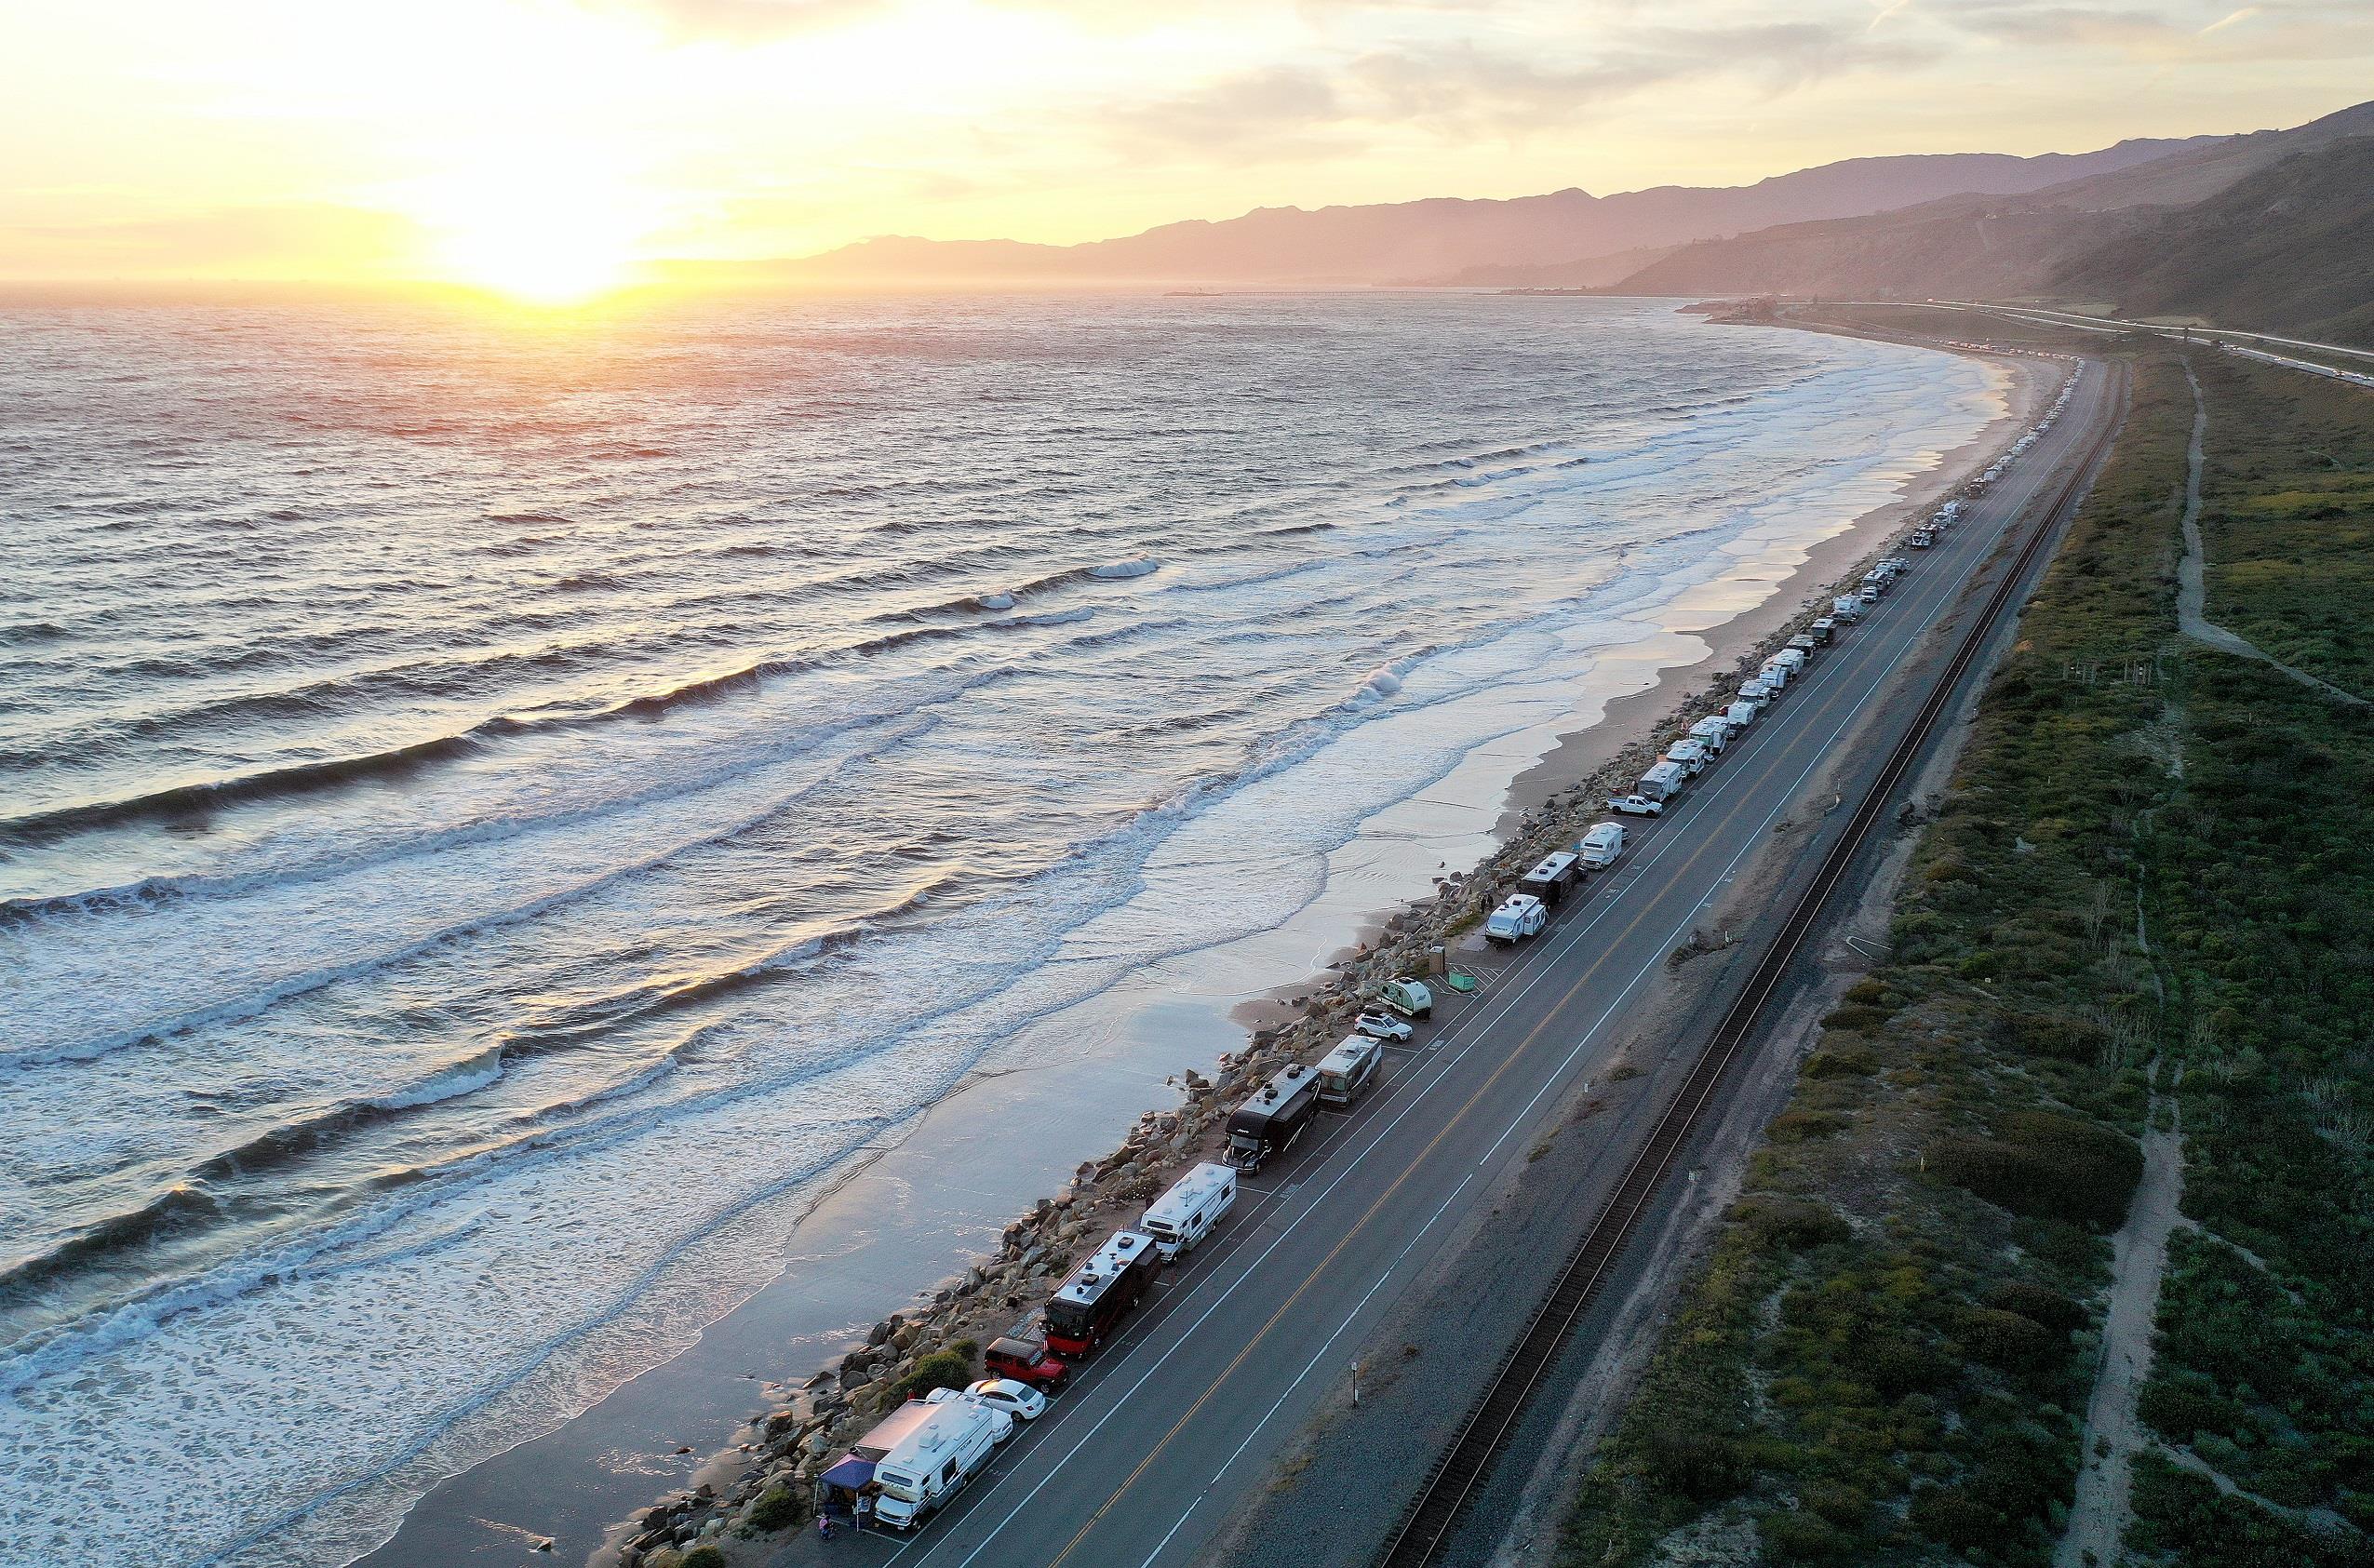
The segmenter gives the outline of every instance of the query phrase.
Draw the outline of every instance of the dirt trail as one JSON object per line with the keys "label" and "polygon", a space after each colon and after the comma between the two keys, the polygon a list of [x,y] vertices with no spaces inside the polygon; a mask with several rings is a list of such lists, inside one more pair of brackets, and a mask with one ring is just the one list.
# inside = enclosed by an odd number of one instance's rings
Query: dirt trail
{"label": "dirt trail", "polygon": [[2205,549],[2199,523],[2207,416],[2202,388],[2188,359],[2185,369],[2196,408],[2189,448],[2186,489],[2181,528],[2186,549],[2179,566],[2178,610],[2180,632],[2187,637],[2222,651],[2263,662],[2292,679],[2332,699],[2359,707],[2374,706],[2373,703],[2274,658],[2234,633],[2207,620],[2206,615]]}
{"label": "dirt trail", "polygon": [[2121,1545],[2130,1517],[2133,1459],[2148,1443],[2138,1416],[2138,1398],[2151,1369],[2153,1326],[2171,1233],[2178,1224],[2182,1184],[2181,1139],[2175,1099],[2157,1092],[2159,1064],[2155,1062],[2143,1149],[2144,1169],[2125,1223],[2113,1239],[2113,1271],[2098,1377],[2088,1402],[2081,1450],[2083,1460],[2066,1531],[2055,1553],[2054,1568],[2109,1568],[2120,1561]]}

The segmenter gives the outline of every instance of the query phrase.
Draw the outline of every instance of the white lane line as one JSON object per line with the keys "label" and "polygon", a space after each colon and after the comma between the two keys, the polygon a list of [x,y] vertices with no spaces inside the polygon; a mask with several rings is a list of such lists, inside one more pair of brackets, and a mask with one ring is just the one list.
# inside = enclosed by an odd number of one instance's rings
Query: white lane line
{"label": "white lane line", "polygon": [[[958,1563],[956,1568],[968,1568],[1086,1445],[1192,1336],[1318,1209],[1343,1181],[1361,1168],[1361,1161],[1414,1110],[1417,1108],[1469,1053],[1475,1042],[1472,1039],[1458,1051],[1433,1063],[1431,1079],[1414,1092],[1409,1100],[1364,1146],[1359,1155],[1344,1161],[1342,1167],[1213,1300],[1147,1368],[1135,1381],[1115,1397],[1112,1404],[1066,1453]],[[1805,779],[1829,755],[1829,747],[1861,713],[1871,695],[1896,667],[1891,662],[1873,674],[1811,760],[1784,790],[1755,833],[1750,833],[1731,863],[1732,868],[1761,841],[1761,831],[1791,802]],[[1522,987],[1507,998],[1488,1020],[1478,1021],[1480,1030],[1496,1024],[1544,980],[1554,966],[1547,958],[1539,963],[1525,963],[1522,967],[1535,971]],[[1643,967],[1576,1045],[1549,1081],[1554,1082],[1571,1064],[1593,1033],[1655,967],[1654,963]],[[1592,913],[1591,918],[1574,928],[1558,945],[1537,950],[1563,958],[1615,906],[1611,899]],[[1718,782],[1714,792],[1687,801],[1689,819],[1703,815],[1726,790],[1735,776],[1726,772]],[[1658,834],[1658,843],[1648,859],[1635,864],[1635,871],[1645,871],[1683,841],[1676,817],[1677,831]],[[1948,606],[1951,594],[1943,594],[1922,623],[1898,641],[1906,649],[1922,637]],[[2012,506],[1994,532],[1998,539],[2032,500],[2038,479],[2030,476],[2027,492]],[[1966,583],[1977,563],[1967,563],[1949,585]],[[1435,1041],[1447,1045],[1461,1030],[1456,1025]],[[1750,735],[1751,744],[1774,732],[1767,729]],[[1677,940],[1689,924],[1686,919],[1672,934]],[[2039,464],[2031,473],[2039,473],[2046,465]],[[934,1549],[947,1538],[944,1536],[931,1549]]]}

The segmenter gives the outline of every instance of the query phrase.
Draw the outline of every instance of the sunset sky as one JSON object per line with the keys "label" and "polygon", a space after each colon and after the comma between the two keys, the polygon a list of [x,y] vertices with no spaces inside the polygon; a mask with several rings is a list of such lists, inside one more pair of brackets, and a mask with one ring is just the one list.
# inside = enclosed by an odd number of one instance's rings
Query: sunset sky
{"label": "sunset sky", "polygon": [[879,233],[1071,241],[1260,207],[1739,182],[1839,157],[1912,151],[2083,151],[2122,139],[2289,126],[2366,98],[2374,80],[2374,4],[2090,4],[2028,0],[1679,0],[1679,4],[1515,0],[0,0],[0,277],[237,277],[604,283],[644,258],[798,256]]}

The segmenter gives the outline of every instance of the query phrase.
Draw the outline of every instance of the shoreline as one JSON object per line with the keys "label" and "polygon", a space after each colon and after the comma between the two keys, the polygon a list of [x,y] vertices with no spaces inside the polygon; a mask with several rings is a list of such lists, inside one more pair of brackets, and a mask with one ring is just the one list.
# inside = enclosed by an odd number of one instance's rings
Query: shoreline
{"label": "shoreline", "polygon": [[[993,1056],[832,1180],[802,1207],[791,1250],[771,1284],[705,1326],[684,1349],[597,1400],[560,1427],[476,1462],[416,1499],[395,1536],[356,1561],[413,1562],[437,1548],[434,1530],[397,1554],[430,1500],[477,1525],[518,1502],[521,1477],[550,1481],[583,1462],[678,1490],[610,1529],[594,1562],[663,1564],[670,1540],[713,1539],[735,1562],[757,1560],[732,1534],[767,1486],[786,1481],[804,1505],[800,1467],[837,1447],[888,1382],[935,1344],[994,1333],[1083,1240],[1104,1233],[1180,1167],[1212,1152],[1226,1099],[1247,1079],[1333,1043],[1361,985],[1406,965],[1415,938],[1461,919],[1460,909],[1553,824],[1594,798],[1577,788],[1642,753],[1653,728],[1710,685],[1727,690],[1740,660],[1804,611],[1808,597],[1959,485],[2034,415],[2045,383],[2042,369],[1971,354],[1995,369],[1999,411],[1973,437],[1899,482],[1895,495],[1819,538],[1771,543],[1654,612],[1655,635],[1604,650],[1590,691],[1555,734],[1531,730],[1481,746],[1455,769],[1499,770],[1491,805],[1404,802],[1424,824],[1372,835],[1375,818],[1332,856],[1323,890],[1281,929],[1241,939],[1279,951],[1299,926],[1356,934],[1350,947],[1313,947],[1303,976],[1255,998],[1189,989],[1176,1012],[1081,1049],[1073,1061],[1001,1064]],[[1445,849],[1433,899],[1382,899],[1361,878],[1362,850],[1408,863],[1413,837]],[[1242,1029],[1211,1081],[1177,1064],[1212,1061],[1213,1017]],[[1033,1074],[1054,1071],[1073,1078],[1061,1106],[1031,1093]],[[1048,1150],[1116,1149],[1074,1167]],[[839,1327],[801,1331],[794,1316],[838,1316]],[[1507,752],[1529,736],[1528,761],[1510,775]],[[895,1259],[867,1258],[868,1243],[896,1238]],[[995,1142],[1000,1158],[964,1161],[967,1147]],[[1172,965],[1157,965],[1152,989],[1179,985]],[[961,1163],[967,1179],[950,1201],[946,1171]],[[638,1384],[671,1367],[672,1394]],[[1168,1109],[1146,1110],[1169,1086],[1178,1093]],[[907,1304],[885,1318],[873,1316],[893,1295]],[[1023,1215],[1000,1228],[981,1213]],[[829,1363],[804,1379],[794,1368]]]}

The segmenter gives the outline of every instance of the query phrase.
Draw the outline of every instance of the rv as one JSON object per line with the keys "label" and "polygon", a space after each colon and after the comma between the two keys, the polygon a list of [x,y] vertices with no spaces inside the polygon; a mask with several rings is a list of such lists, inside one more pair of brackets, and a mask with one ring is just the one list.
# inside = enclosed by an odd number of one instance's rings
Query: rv
{"label": "rv", "polygon": [[1784,648],[1772,656],[1772,663],[1780,664],[1787,668],[1792,679],[1802,672],[1809,659],[1809,651],[1791,646]]}
{"label": "rv", "polygon": [[1319,1105],[1317,1076],[1299,1065],[1285,1066],[1232,1114],[1227,1122],[1227,1162],[1242,1174],[1256,1174],[1267,1161],[1289,1151],[1316,1116]]}
{"label": "rv", "polygon": [[1384,1056],[1383,1043],[1367,1036],[1355,1033],[1346,1039],[1313,1068],[1319,1079],[1319,1097],[1325,1105],[1347,1106],[1361,1095],[1375,1079]]}
{"label": "rv", "polygon": [[937,1404],[914,1400],[869,1433],[855,1451],[859,1458],[873,1458],[872,1482],[879,1491],[874,1504],[874,1519],[882,1526],[902,1531],[913,1528],[948,1501],[986,1466],[1001,1429],[1011,1431],[1013,1417],[972,1400],[959,1400]]}
{"label": "rv", "polygon": [[1917,549],[1929,549],[1935,544],[1935,534],[1926,529],[1913,531],[1908,541],[1910,547]]}
{"label": "rv", "polygon": [[1604,868],[1614,864],[1624,848],[1625,833],[1621,824],[1611,822],[1595,824],[1578,843],[1579,858],[1583,864],[1595,868]]}
{"label": "rv", "polygon": [[1759,710],[1757,703],[1742,699],[1733,703],[1726,708],[1724,716],[1726,721],[1737,730],[1743,730],[1752,724]]}
{"label": "rv", "polygon": [[1488,918],[1484,930],[1486,940],[1512,944],[1538,933],[1546,924],[1547,909],[1538,898],[1521,893],[1509,896]]}
{"label": "rv", "polygon": [[1636,784],[1636,794],[1655,800],[1666,800],[1679,794],[1686,780],[1687,774],[1684,769],[1673,762],[1661,760],[1644,773]]}
{"label": "rv", "polygon": [[1538,899],[1546,906],[1554,908],[1560,905],[1580,878],[1573,854],[1557,851],[1549,855],[1525,874],[1519,881],[1519,891]]}
{"label": "rv", "polygon": [[1154,1239],[1157,1250],[1165,1261],[1174,1261],[1192,1251],[1232,1208],[1238,1184],[1235,1172],[1224,1164],[1202,1162],[1192,1168],[1147,1210],[1138,1228]]}
{"label": "rv", "polygon": [[1826,646],[1833,640],[1837,627],[1837,620],[1830,615],[1815,619],[1809,625],[1809,635],[1817,644]]}
{"label": "rv", "polygon": [[1758,677],[1769,688],[1776,692],[1785,689],[1794,672],[1791,666],[1775,656],[1764,661],[1759,669]]}
{"label": "rv", "polygon": [[1047,1346],[1063,1356],[1077,1358],[1093,1350],[1147,1291],[1164,1260],[1152,1237],[1139,1231],[1122,1230],[1110,1237],[1069,1276],[1044,1307]]}
{"label": "rv", "polygon": [[1759,713],[1771,703],[1775,694],[1774,685],[1760,677],[1743,683],[1737,692],[1739,702],[1750,705]]}
{"label": "rv", "polygon": [[1833,605],[1833,615],[1836,620],[1848,623],[1859,620],[1863,606],[1861,600],[1855,595],[1834,596]]}
{"label": "rv", "polygon": [[1694,776],[1702,771],[1712,757],[1707,747],[1693,737],[1677,741],[1669,746],[1663,756],[1662,760],[1679,767],[1687,776]]}
{"label": "rv", "polygon": [[1423,981],[1404,975],[1392,981],[1383,988],[1379,998],[1387,1008],[1406,1018],[1422,1020],[1431,1015],[1433,1000],[1430,989]]}
{"label": "rv", "polygon": [[1820,642],[1816,636],[1809,634],[1801,634],[1791,638],[1786,646],[1787,650],[1792,650],[1802,653],[1809,659],[1813,653],[1818,650]]}
{"label": "rv", "polygon": [[1718,716],[1700,718],[1691,726],[1688,735],[1710,754],[1720,754],[1727,744],[1734,728],[1726,718]]}

